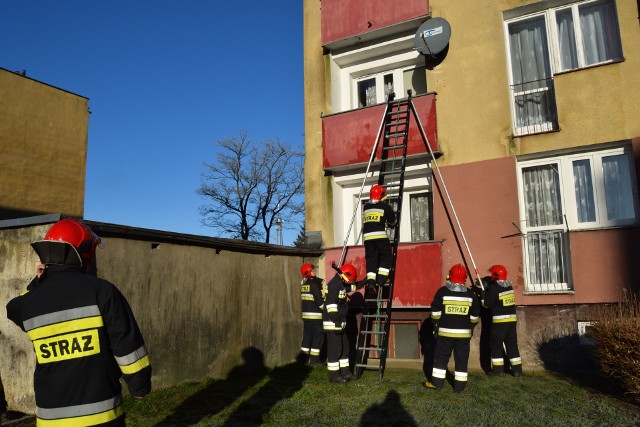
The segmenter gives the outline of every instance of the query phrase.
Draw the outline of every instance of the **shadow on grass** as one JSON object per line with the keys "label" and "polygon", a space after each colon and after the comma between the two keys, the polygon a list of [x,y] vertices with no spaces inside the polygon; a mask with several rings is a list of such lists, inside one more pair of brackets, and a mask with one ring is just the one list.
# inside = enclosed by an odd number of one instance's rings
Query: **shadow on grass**
{"label": "shadow on grass", "polygon": [[269,381],[265,384],[253,395],[248,399],[239,405],[237,409],[232,413],[223,425],[228,427],[233,426],[246,426],[261,425],[264,420],[264,416],[269,413],[274,406],[280,401],[292,396],[303,387],[306,380],[313,368],[307,365],[295,362],[290,364],[272,369],[269,373]]}
{"label": "shadow on grass", "polygon": [[580,345],[578,334],[572,334],[547,341],[538,345],[539,356],[543,363],[546,370],[560,375],[583,387],[595,390],[622,400],[627,400],[624,391],[616,380],[603,374],[592,352],[593,347],[589,345]]}
{"label": "shadow on grass", "polygon": [[404,408],[400,401],[400,395],[394,390],[389,391],[384,401],[380,404],[375,404],[369,407],[362,416],[360,422],[360,427],[379,426],[390,426],[417,427],[418,425],[414,419]]}
{"label": "shadow on grass", "polygon": [[265,376],[268,370],[264,363],[263,352],[253,347],[247,347],[242,352],[243,364],[233,369],[225,380],[214,381],[205,388],[187,399],[169,416],[154,426],[157,427],[180,426],[188,426],[196,424],[203,419],[220,412],[230,405],[250,388],[262,380]]}

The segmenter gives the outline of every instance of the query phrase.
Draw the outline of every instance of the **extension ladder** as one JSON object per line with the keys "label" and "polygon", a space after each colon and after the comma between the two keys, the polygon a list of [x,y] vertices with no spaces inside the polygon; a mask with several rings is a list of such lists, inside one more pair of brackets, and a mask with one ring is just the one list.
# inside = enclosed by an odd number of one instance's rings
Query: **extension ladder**
{"label": "extension ladder", "polygon": [[[390,235],[392,259],[387,285],[378,287],[376,296],[365,292],[365,306],[362,314],[356,347],[357,355],[354,373],[358,378],[364,369],[377,369],[379,373],[379,380],[383,378],[388,350],[396,266],[397,251],[400,234],[400,220],[401,214],[410,119],[412,111],[411,90],[406,98],[395,100],[392,92],[389,97],[381,125],[382,145],[378,183],[386,189],[388,201],[396,213],[396,223],[392,229]],[[370,165],[374,159],[380,137],[379,135],[370,159]],[[370,359],[378,359],[378,364],[370,364]]]}

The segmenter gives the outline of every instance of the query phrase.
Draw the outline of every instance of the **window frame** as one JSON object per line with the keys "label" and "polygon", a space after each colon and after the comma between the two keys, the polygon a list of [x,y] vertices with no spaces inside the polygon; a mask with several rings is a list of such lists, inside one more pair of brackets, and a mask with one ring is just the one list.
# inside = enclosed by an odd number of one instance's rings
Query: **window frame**
{"label": "window frame", "polygon": [[[350,173],[343,175],[334,175],[333,185],[334,227],[334,241],[342,243],[346,241],[347,245],[362,245],[363,241],[361,236],[362,224],[362,207],[368,198],[368,190],[370,186],[375,184],[378,180],[368,179],[362,192],[360,206],[358,206],[358,198],[364,176],[362,173]],[[410,198],[412,194],[430,193],[433,198],[431,184],[431,169],[423,166],[417,169],[409,165],[405,174],[405,181],[403,195],[403,206],[400,219],[400,243],[412,243],[411,233]],[[349,234],[349,238],[345,240],[352,217],[354,221]],[[431,201],[430,209],[431,221],[433,221],[433,202]],[[421,244],[428,241],[412,242]],[[354,211],[357,207],[357,211],[354,218]],[[433,236],[433,228],[430,235]]]}
{"label": "window frame", "polygon": [[[552,71],[554,75],[560,73],[580,70],[596,66],[618,62],[624,58],[622,48],[619,19],[616,0],[584,0],[564,5],[547,9],[541,13],[548,13],[548,26],[547,30],[552,41],[551,58],[553,66]],[[615,12],[615,21],[617,34],[609,36],[617,38],[617,43],[620,48],[620,54],[619,58],[608,59],[603,61],[587,64],[586,54],[584,47],[584,33],[580,19],[580,8],[585,5],[593,3],[605,3],[610,1]],[[574,68],[563,68],[561,59],[562,53],[560,46],[560,41],[557,22],[557,12],[571,10],[573,27],[575,39],[575,47],[577,55],[578,66]]]}
{"label": "window frame", "polygon": [[[509,84],[511,90],[510,99],[513,133],[517,136],[523,136],[549,132],[559,130],[559,114],[555,99],[554,79],[557,74],[581,70],[622,61],[624,57],[620,29],[620,22],[616,0],[583,0],[581,1],[568,1],[556,2],[554,7],[544,7],[545,2],[511,10],[503,13],[503,28]],[[544,23],[546,39],[546,53],[550,68],[547,89],[550,97],[547,112],[551,121],[531,124],[519,124],[520,119],[529,117],[520,117],[516,99],[519,96],[527,96],[531,91],[525,90],[516,92],[516,84],[514,80],[511,50],[510,26],[541,17]],[[586,64],[586,58],[583,40],[584,33],[580,21],[580,9],[586,5],[597,3],[610,3],[613,8],[617,33],[609,36],[616,39],[616,43],[619,48],[619,57],[590,64]],[[573,31],[575,38],[573,47],[576,49],[578,66],[574,68],[563,68],[558,29],[557,12],[571,10]],[[539,92],[543,89],[535,89]]]}
{"label": "window frame", "polygon": [[[580,151],[541,158],[518,160],[516,166],[520,223],[520,229],[523,234],[523,258],[525,262],[525,280],[527,292],[535,293],[566,292],[572,290],[571,279],[570,250],[568,239],[569,232],[575,231],[617,228],[635,226],[640,222],[640,213],[638,199],[638,183],[633,161],[633,151],[631,146],[624,145],[613,147]],[[523,171],[532,167],[549,165],[557,167],[560,203],[563,220],[554,225],[529,226],[527,219],[527,209],[525,195]],[[628,176],[634,213],[632,219],[612,220],[607,218],[607,202],[602,162],[606,157],[625,155],[628,162]],[[566,267],[564,274],[567,280],[561,283],[531,283],[531,268],[538,266],[531,264],[537,255],[529,252],[530,239],[537,239],[546,233],[557,233],[564,241],[557,249],[565,249],[560,255]],[[574,161],[589,160],[592,189],[596,217],[594,221],[579,222],[576,197],[576,185],[573,168]]]}
{"label": "window frame", "polygon": [[[518,161],[517,166],[520,212],[521,221],[523,230],[533,229],[543,231],[546,227],[528,227],[526,223],[526,213],[524,203],[524,192],[522,178],[522,170],[528,167],[554,164],[558,164],[560,183],[560,194],[562,201],[563,214],[566,218],[567,229],[571,231],[601,229],[638,225],[639,221],[639,212],[637,183],[633,160],[631,147],[623,146],[619,147],[599,150],[585,151],[531,160]],[[616,156],[617,155],[625,155],[629,163],[629,176],[631,183],[631,196],[633,200],[634,218],[630,219],[618,219],[610,220],[606,218],[607,209],[604,179],[602,172],[602,160],[606,157]],[[577,205],[575,194],[575,182],[573,174],[573,161],[590,159],[591,173],[596,211],[596,221],[582,222],[578,221]],[[548,225],[547,229],[556,227]]]}
{"label": "window frame", "polygon": [[[404,85],[404,72],[411,70],[424,69],[426,73],[425,66],[418,64],[395,68],[391,68],[368,74],[364,74],[359,76],[352,76],[351,85],[351,109],[358,109],[376,105],[382,104],[387,102],[386,92],[384,80],[386,76],[391,75],[393,79],[393,90],[398,98],[402,98],[406,96],[406,91]],[[360,100],[359,83],[373,78],[375,78],[376,88],[376,93],[377,103],[369,105],[361,105]],[[426,74],[425,75],[425,87],[426,85]],[[420,95],[415,93],[412,95]]]}

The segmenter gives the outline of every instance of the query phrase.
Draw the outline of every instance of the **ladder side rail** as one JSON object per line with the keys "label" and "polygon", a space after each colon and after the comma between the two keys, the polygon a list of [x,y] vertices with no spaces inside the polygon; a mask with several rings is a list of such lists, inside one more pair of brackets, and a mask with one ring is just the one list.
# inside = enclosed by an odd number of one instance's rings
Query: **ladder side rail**
{"label": "ladder side rail", "polygon": [[476,277],[482,288],[484,291],[484,287],[481,280],[471,251],[466,237],[463,230],[451,198],[443,178],[432,149],[431,150],[430,144],[414,106],[411,103],[411,108],[418,125],[418,128],[421,134],[424,143],[430,154],[446,196],[462,238],[476,275]]}
{"label": "ladder side rail", "polygon": [[402,214],[404,194],[404,178],[408,145],[412,102],[411,93],[409,90],[407,105],[407,116],[404,125],[403,145],[398,182],[397,206],[396,211],[397,215],[396,222],[394,226],[394,239],[392,247],[392,264],[389,278],[390,282],[388,290],[388,300],[386,304],[386,317],[384,325],[384,331],[382,349],[380,356],[380,362],[379,379],[382,380],[384,373],[388,351],[392,313],[393,293],[395,285],[395,276],[400,235],[401,214]]}

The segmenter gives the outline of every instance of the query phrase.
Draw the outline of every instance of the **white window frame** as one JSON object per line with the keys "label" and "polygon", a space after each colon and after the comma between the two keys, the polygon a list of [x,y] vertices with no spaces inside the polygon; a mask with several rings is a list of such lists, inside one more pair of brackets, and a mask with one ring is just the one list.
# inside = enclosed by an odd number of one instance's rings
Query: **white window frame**
{"label": "white window frame", "polygon": [[[620,46],[620,57],[593,63],[587,64],[583,41],[584,35],[580,20],[580,8],[591,3],[603,2],[603,0],[585,0],[567,5],[549,9],[544,12],[548,14],[548,30],[552,44],[552,60],[554,67],[555,73],[581,69],[603,64],[617,62],[623,58],[620,37],[620,31],[619,22],[617,18],[617,6],[615,0],[610,0],[616,13],[617,34],[609,36],[612,37],[617,37],[617,42]],[[565,11],[571,10],[573,21],[573,25],[575,40],[575,46],[577,54],[578,66],[574,68],[563,68],[561,62],[562,53],[560,47],[557,20],[557,12]]]}
{"label": "white window frame", "polygon": [[[394,91],[398,98],[406,96],[404,88],[403,72],[410,69],[424,67],[424,58],[414,48],[414,34],[377,41],[354,48],[332,51],[330,64],[331,80],[331,102],[334,113],[342,112],[360,108],[359,106],[357,82],[375,76],[392,73],[394,74]],[[380,91],[377,96],[379,104],[387,101],[384,97],[384,90],[381,84],[376,86]]]}
{"label": "white window frame", "polygon": [[[555,102],[555,90],[551,87],[554,77],[557,73],[582,69],[604,64],[618,62],[623,58],[616,1],[611,0],[616,14],[617,34],[610,35],[610,37],[617,37],[617,42],[620,48],[620,58],[615,58],[587,65],[583,44],[583,34],[579,17],[579,11],[582,6],[604,1],[602,0],[585,0],[575,2],[561,1],[559,6],[556,1],[556,7],[548,8],[542,8],[545,2],[541,2],[541,9],[531,12],[527,8],[528,13],[503,20],[503,28],[506,51],[509,84],[513,89],[510,100],[514,135],[521,136],[558,130],[558,111]],[[530,90],[523,90],[516,92],[513,75],[509,31],[509,26],[524,21],[534,19],[543,17],[547,42],[546,50],[549,57],[550,76],[547,77],[551,84],[544,87]],[[518,110],[516,104],[516,97],[546,91],[553,97],[553,107],[555,114],[555,121],[518,126]],[[572,10],[573,26],[575,38],[575,47],[577,52],[578,64],[576,68],[562,68],[560,47],[556,15],[558,11]]]}
{"label": "white window frame", "polygon": [[[367,179],[362,194],[360,204],[358,204],[358,198],[364,176],[362,173],[343,175],[334,175],[333,184],[334,230],[334,240],[336,244],[341,244],[346,241],[347,245],[362,245],[363,241],[361,236],[362,224],[362,206],[368,198],[369,187],[377,183],[377,177]],[[431,169],[423,165],[421,166],[408,166],[405,175],[403,198],[403,206],[401,210],[400,225],[400,243],[411,242],[411,226],[410,207],[409,203],[411,194],[431,192]],[[349,229],[353,217],[353,225],[347,240],[345,238]],[[354,218],[354,211],[357,207],[357,211]]]}
{"label": "white window frame", "polygon": [[[542,292],[565,291],[571,290],[571,285],[569,281],[561,283],[530,283],[529,272],[529,265],[530,261],[527,244],[527,236],[534,236],[541,233],[559,233],[565,235],[570,231],[602,229],[635,225],[639,223],[639,214],[636,173],[633,166],[632,149],[628,146],[620,146],[613,148],[579,152],[551,157],[518,161],[517,166],[517,175],[521,231],[525,237],[523,241],[523,252],[525,263],[525,281],[528,292]],[[523,169],[538,166],[546,166],[554,164],[558,171],[560,196],[563,219],[559,224],[544,226],[531,226],[527,225],[523,177]],[[625,154],[629,163],[629,175],[634,213],[633,219],[609,220],[607,216],[607,208],[602,163],[603,158]],[[596,216],[594,221],[586,222],[579,222],[575,192],[576,186],[573,173],[573,162],[577,160],[589,160],[590,164],[594,203]],[[562,254],[568,268],[566,276],[570,278],[571,274],[569,262],[569,252]],[[566,247],[568,252],[568,242]]]}
{"label": "white window frame", "polygon": [[359,92],[359,82],[374,78],[376,81],[376,90],[377,104],[381,104],[387,102],[386,92],[384,82],[385,75],[393,75],[393,91],[396,95],[397,98],[407,97],[404,85],[404,71],[413,70],[419,68],[424,68],[424,66],[416,65],[408,66],[386,70],[371,74],[366,74],[362,76],[352,78],[352,99],[351,108],[353,109],[364,108],[360,105]]}

